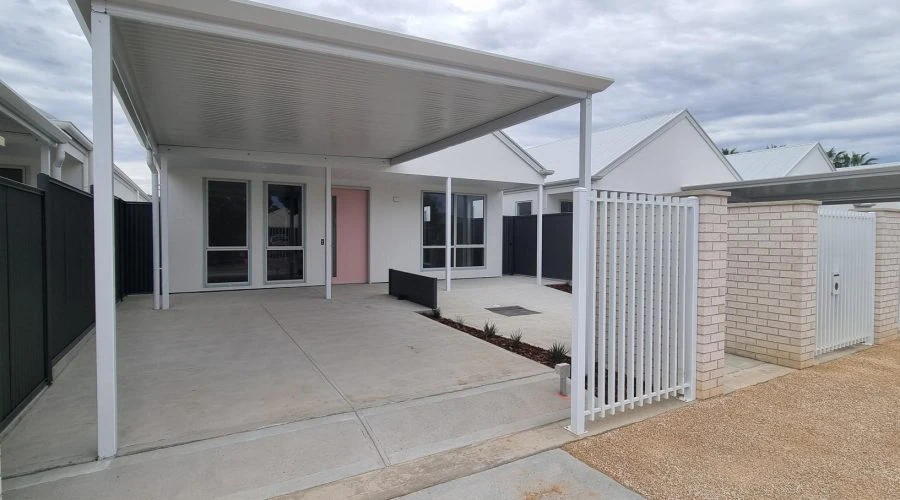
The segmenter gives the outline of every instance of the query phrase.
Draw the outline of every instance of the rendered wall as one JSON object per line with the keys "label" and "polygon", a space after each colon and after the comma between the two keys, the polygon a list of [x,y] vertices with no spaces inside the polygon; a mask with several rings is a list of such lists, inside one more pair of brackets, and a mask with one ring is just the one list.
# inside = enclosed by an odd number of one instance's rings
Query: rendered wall
{"label": "rendered wall", "polygon": [[[170,202],[170,276],[172,292],[233,289],[229,287],[204,287],[204,198],[204,178],[250,180],[250,260],[251,288],[323,285],[325,280],[324,247],[320,242],[324,236],[324,176],[317,177],[188,169],[172,169],[169,174]],[[368,181],[333,178],[333,187],[364,187],[370,190],[369,270],[371,282],[387,282],[389,268],[443,278],[444,270],[421,270],[421,199],[423,190],[444,192],[444,179],[422,182],[406,175],[383,175]],[[301,284],[264,284],[264,181],[306,184],[305,249],[305,282]],[[486,267],[476,269],[453,269],[453,278],[490,277],[502,275],[502,196],[500,191],[482,184],[453,181],[454,192],[486,195]]]}

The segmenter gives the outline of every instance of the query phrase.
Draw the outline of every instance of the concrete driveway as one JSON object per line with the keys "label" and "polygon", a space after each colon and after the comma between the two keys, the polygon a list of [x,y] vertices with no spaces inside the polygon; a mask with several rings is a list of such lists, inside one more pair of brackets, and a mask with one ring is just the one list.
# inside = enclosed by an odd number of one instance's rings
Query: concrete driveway
{"label": "concrete driveway", "polygon": [[[552,370],[416,314],[422,307],[387,297],[385,285],[348,285],[336,287],[333,301],[323,301],[320,287],[174,295],[171,311],[152,312],[148,297],[130,297],[118,307],[118,348],[120,445],[123,456],[106,465],[89,462],[96,457],[94,345],[88,344],[2,442],[4,476],[22,476],[4,483],[4,493],[12,499],[49,496],[65,491],[68,497],[113,497],[126,491],[146,491],[148,497],[213,496],[238,491],[278,494],[563,419],[569,402],[555,393],[559,382]],[[146,477],[168,477],[164,484],[147,485]],[[223,482],[212,480],[230,473],[239,476]]]}

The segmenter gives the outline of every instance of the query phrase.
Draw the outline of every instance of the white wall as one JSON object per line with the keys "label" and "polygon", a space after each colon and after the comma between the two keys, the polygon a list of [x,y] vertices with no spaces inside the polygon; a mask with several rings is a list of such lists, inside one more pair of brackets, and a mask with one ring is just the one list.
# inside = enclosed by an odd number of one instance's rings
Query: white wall
{"label": "white wall", "polygon": [[817,147],[811,150],[787,175],[790,176],[815,174],[831,172],[832,170],[829,160],[819,152]]}
{"label": "white wall", "polygon": [[[324,265],[324,247],[320,244],[324,234],[324,174],[318,177],[189,169],[171,169],[169,177],[170,199],[170,276],[172,293],[224,289],[220,287],[204,287],[204,267],[204,202],[203,187],[205,178],[250,180],[250,230],[251,288],[286,285],[266,285],[264,274],[264,223],[265,209],[263,182],[301,183],[306,185],[305,248],[305,282],[299,286],[323,285],[325,276]],[[383,174],[370,181],[348,180],[335,175],[333,182],[334,187],[365,187],[370,189],[370,281],[387,282],[389,267],[443,278],[444,270],[426,271],[421,270],[421,238],[422,190],[443,192],[445,180],[419,181],[407,176]],[[486,267],[478,269],[454,269],[453,278],[501,276],[502,272],[502,196],[500,191],[471,182],[454,181],[454,191],[486,195]]]}
{"label": "white wall", "polygon": [[488,135],[400,164],[390,167],[387,171],[395,173],[417,174],[433,176],[446,176],[452,174],[453,178],[493,181],[510,183],[539,184],[544,179],[495,135]]}
{"label": "white wall", "polygon": [[[593,187],[599,189],[656,194],[678,192],[684,186],[729,182],[738,180],[711,146],[685,117],[612,170],[601,179],[594,182]],[[571,199],[574,182],[568,185],[546,187],[545,213],[560,213],[560,201]],[[504,215],[515,215],[515,201],[536,199],[536,190],[509,192],[504,195]]]}
{"label": "white wall", "polygon": [[684,186],[732,182],[738,180],[716,153],[687,119],[683,119],[614,169],[594,185],[598,189],[655,194],[677,192]]}

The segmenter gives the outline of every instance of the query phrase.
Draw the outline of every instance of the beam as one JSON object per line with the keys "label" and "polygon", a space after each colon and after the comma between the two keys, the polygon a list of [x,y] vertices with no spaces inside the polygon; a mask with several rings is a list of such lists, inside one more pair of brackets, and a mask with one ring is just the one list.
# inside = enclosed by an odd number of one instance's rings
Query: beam
{"label": "beam", "polygon": [[153,292],[153,309],[158,311],[161,307],[161,301],[160,292],[161,288],[160,275],[160,249],[159,198],[159,173],[156,167],[152,152],[148,150],[147,155],[147,162],[151,172],[151,199],[152,221],[152,246]]}
{"label": "beam", "polygon": [[168,170],[168,158],[164,156],[160,156],[160,241],[161,263],[161,306],[163,310],[169,309],[170,303],[170,279],[169,272],[170,268],[169,255],[169,193]]}
{"label": "beam", "polygon": [[387,159],[326,155],[318,155],[282,152],[255,151],[215,148],[167,145],[160,145],[159,150],[167,155],[188,158],[203,158],[238,161],[319,167],[358,168],[386,168],[391,165]]}
{"label": "beam", "polygon": [[[307,37],[269,31],[209,20],[203,20],[191,17],[165,14],[130,6],[108,4],[107,11],[114,17],[205,34],[238,39],[252,42],[383,65],[403,69],[534,91],[580,99],[589,95],[586,90],[508,76],[499,73],[444,63],[427,61],[421,58],[407,57],[345,44],[332,43]],[[606,86],[612,83],[610,79]]]}
{"label": "beam", "polygon": [[538,286],[542,286],[542,253],[543,231],[544,194],[544,188],[543,184],[538,185],[537,198],[537,219],[536,223],[537,227],[536,258],[536,282]]}
{"label": "beam", "polygon": [[579,186],[574,189],[573,240],[573,267],[572,274],[573,294],[571,360],[571,378],[572,382],[569,431],[579,436],[585,432],[585,397],[584,382],[587,371],[586,362],[588,317],[591,313],[590,298],[589,271],[590,217],[588,212],[590,208],[589,191],[591,183],[591,134],[592,102],[590,98],[581,101],[580,108],[579,155]]}
{"label": "beam", "polygon": [[390,164],[394,165],[415,159],[483,136],[501,129],[506,128],[555,111],[562,109],[578,102],[578,99],[564,96],[556,96],[537,103],[509,114],[457,133],[423,146],[390,159]]}
{"label": "beam", "polygon": [[114,265],[115,259],[113,189],[113,111],[112,66],[109,15],[92,11],[92,88],[95,174],[93,203],[94,207],[95,315],[97,391],[97,424],[98,456],[102,459],[116,456],[118,444],[116,340],[115,281]]}
{"label": "beam", "polygon": [[447,292],[451,292],[452,245],[452,178],[446,177],[445,202],[445,288]]}

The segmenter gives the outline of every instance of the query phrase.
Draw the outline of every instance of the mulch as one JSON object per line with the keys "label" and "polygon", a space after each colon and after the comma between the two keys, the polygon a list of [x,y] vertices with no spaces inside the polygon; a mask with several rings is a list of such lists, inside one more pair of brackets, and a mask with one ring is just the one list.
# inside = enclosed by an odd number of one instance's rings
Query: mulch
{"label": "mulch", "polygon": [[549,284],[545,285],[545,286],[571,294],[572,292],[572,287],[570,283],[562,283],[558,284]]}
{"label": "mulch", "polygon": [[436,317],[430,312],[421,312],[422,315],[487,342],[552,368],[558,363],[571,363],[571,358],[567,355],[563,361],[553,360],[548,350],[521,341],[517,343],[511,339],[497,334],[489,336],[485,334],[483,330],[443,317]]}

